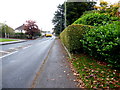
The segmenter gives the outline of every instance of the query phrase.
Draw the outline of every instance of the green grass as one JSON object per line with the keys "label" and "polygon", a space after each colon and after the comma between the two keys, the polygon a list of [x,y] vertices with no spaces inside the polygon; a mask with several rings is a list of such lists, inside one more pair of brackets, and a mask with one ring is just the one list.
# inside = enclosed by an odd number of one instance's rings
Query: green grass
{"label": "green grass", "polygon": [[0,38],[0,42],[4,42],[11,41],[16,41],[18,40],[10,39],[4,39]]}
{"label": "green grass", "polygon": [[106,63],[102,62],[98,62],[91,57],[89,57],[85,55],[81,54],[81,55],[74,56],[71,62],[72,62],[73,65],[77,71],[78,74],[79,72],[79,78],[82,79],[83,83],[84,82],[86,88],[113,88],[120,87],[120,71],[116,70],[110,69],[110,67],[107,67]]}

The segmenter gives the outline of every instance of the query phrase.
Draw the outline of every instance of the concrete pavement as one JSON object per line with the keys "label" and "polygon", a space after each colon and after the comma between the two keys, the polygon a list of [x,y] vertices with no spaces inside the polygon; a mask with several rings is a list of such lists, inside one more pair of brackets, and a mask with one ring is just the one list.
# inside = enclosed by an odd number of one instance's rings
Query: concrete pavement
{"label": "concrete pavement", "polygon": [[0,45],[4,45],[17,43],[24,42],[28,40],[22,40],[18,39],[18,41],[12,41],[4,42],[0,42]]}
{"label": "concrete pavement", "polygon": [[48,56],[37,74],[35,81],[33,83],[32,88],[77,88],[76,85],[78,83],[74,82],[76,78],[73,74],[74,73],[70,70],[70,66],[68,61],[67,60],[68,55],[67,54],[61,43],[59,39],[56,39],[48,55]]}

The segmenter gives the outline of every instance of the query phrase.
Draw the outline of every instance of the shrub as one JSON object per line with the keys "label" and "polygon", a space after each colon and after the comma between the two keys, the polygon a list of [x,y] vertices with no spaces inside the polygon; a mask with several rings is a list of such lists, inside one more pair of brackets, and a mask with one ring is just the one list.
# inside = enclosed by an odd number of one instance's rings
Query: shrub
{"label": "shrub", "polygon": [[91,11],[87,11],[83,12],[83,13],[82,17],[83,16],[87,14],[94,13],[99,13],[99,11],[97,10],[89,10]]}
{"label": "shrub", "polygon": [[75,53],[79,52],[77,51],[82,51],[82,45],[79,41],[83,36],[83,34],[85,30],[89,30],[91,27],[92,26],[84,25],[73,25],[75,24],[69,26],[60,34],[60,38],[61,40],[70,52]]}
{"label": "shrub", "polygon": [[119,61],[120,57],[120,22],[116,21],[114,22],[112,23],[114,24],[110,24],[103,26],[97,27],[89,30],[80,41],[83,45],[84,51],[90,54],[90,55],[95,57],[101,60],[103,60],[109,63],[113,66],[116,67],[120,67],[120,59]]}
{"label": "shrub", "polygon": [[16,33],[12,36],[11,37],[11,38],[15,38],[22,39],[26,39],[27,38],[26,34],[22,33]]}
{"label": "shrub", "polygon": [[120,17],[111,17],[111,21],[116,21],[120,20]]}
{"label": "shrub", "polygon": [[80,17],[82,18],[80,18],[73,23],[74,24],[83,24],[87,25],[96,26],[105,25],[112,22],[112,20],[119,20],[119,18],[115,17],[117,18],[113,17],[111,18],[109,14],[101,13],[103,14],[97,13],[88,13],[90,14],[86,14],[82,16]]}

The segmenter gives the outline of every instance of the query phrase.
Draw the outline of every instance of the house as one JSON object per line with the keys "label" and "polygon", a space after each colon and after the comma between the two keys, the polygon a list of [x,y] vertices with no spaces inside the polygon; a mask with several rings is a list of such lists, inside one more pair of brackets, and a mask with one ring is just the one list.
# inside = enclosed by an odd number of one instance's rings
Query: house
{"label": "house", "polygon": [[15,29],[15,33],[25,33],[24,26],[24,24],[20,26]]}

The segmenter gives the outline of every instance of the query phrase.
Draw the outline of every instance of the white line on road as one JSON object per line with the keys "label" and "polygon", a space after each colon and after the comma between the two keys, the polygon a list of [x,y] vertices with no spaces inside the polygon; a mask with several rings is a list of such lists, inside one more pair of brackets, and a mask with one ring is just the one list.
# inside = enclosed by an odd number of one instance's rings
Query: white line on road
{"label": "white line on road", "polygon": [[0,53],[9,53],[11,52],[4,51],[0,51]]}
{"label": "white line on road", "polygon": [[8,48],[11,49],[17,49],[15,48]]}
{"label": "white line on road", "polygon": [[1,57],[0,58],[0,59],[6,57],[15,53],[19,51],[14,51],[16,52],[13,52],[9,54],[5,55]]}
{"label": "white line on road", "polygon": [[19,50],[16,48],[8,48],[11,50]]}
{"label": "white line on road", "polygon": [[26,49],[30,47],[29,45],[28,47],[24,47],[23,49]]}
{"label": "white line on road", "polygon": [[[6,53],[6,55],[1,56],[0,59],[6,57],[15,53],[19,51],[15,51],[11,53],[6,51],[0,51],[2,53]],[[32,46],[31,44],[30,46],[25,47],[27,46],[23,47],[22,48],[22,49],[26,49]],[[8,48],[11,50],[18,50],[20,49],[14,48]],[[20,48],[19,46],[18,48]]]}

